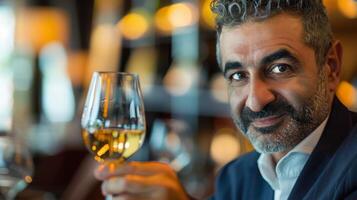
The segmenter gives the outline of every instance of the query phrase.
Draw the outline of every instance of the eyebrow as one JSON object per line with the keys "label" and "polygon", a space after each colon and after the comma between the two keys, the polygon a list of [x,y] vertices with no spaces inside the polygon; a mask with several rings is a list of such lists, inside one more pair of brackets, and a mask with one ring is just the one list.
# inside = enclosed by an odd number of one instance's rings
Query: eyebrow
{"label": "eyebrow", "polygon": [[232,62],[228,61],[224,66],[224,68],[223,73],[225,77],[227,73],[227,72],[233,69],[242,68],[243,66],[240,62],[236,61]]}
{"label": "eyebrow", "polygon": [[277,60],[282,59],[287,59],[294,63],[299,63],[298,59],[292,53],[285,49],[280,49],[275,52],[263,58],[260,64],[261,65],[267,65]]}
{"label": "eyebrow", "polygon": [[[299,63],[298,59],[292,53],[285,49],[280,49],[263,58],[261,62],[260,61],[260,65],[267,65],[277,60],[282,59],[287,59],[294,63]],[[238,69],[243,67],[243,64],[237,61],[228,61],[224,66],[224,68],[223,73],[225,77],[228,71]]]}

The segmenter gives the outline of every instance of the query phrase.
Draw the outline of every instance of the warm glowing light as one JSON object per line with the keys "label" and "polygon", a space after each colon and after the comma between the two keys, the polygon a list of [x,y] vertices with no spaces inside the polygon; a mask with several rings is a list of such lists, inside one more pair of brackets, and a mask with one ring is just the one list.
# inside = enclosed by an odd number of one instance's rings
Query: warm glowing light
{"label": "warm glowing light", "polygon": [[125,38],[132,40],[138,39],[145,35],[148,32],[149,28],[149,23],[147,19],[144,15],[137,12],[132,12],[123,17],[123,19],[119,21],[118,26],[119,29]]}
{"label": "warm glowing light", "polygon": [[26,183],[31,183],[32,181],[32,177],[30,176],[25,176],[25,178],[24,178]]}
{"label": "warm glowing light", "polygon": [[108,117],[108,112],[109,102],[111,98],[110,98],[112,94],[111,93],[111,80],[109,77],[106,81],[105,97],[103,104],[104,103],[103,113],[103,117],[106,118]]}
{"label": "warm glowing light", "polygon": [[110,148],[108,144],[105,144],[97,153],[97,154],[99,157],[105,154]]}
{"label": "warm glowing light", "polygon": [[189,3],[177,3],[172,5],[164,7],[163,7],[156,12],[155,17],[155,24],[158,30],[162,33],[167,34],[171,33],[174,29],[179,28],[190,26],[197,22],[197,10],[193,4]]}
{"label": "warm glowing light", "polygon": [[353,0],[338,0],[337,3],[339,9],[342,14],[348,18],[356,18],[357,16],[357,2]]}
{"label": "warm glowing light", "polygon": [[237,138],[234,134],[234,130],[225,128],[218,131],[217,132],[213,139],[211,144],[210,151],[212,157],[215,162],[221,166],[233,159],[239,155],[241,150],[240,144]]}
{"label": "warm glowing light", "polygon": [[118,131],[114,131],[113,130],[112,135],[114,138],[118,137],[119,134]]}
{"label": "warm glowing light", "polygon": [[218,101],[220,102],[224,102],[224,103],[228,102],[227,85],[225,78],[220,74],[219,75],[218,73],[213,76],[210,86],[212,96]]}
{"label": "warm glowing light", "polygon": [[186,3],[178,3],[170,6],[169,11],[169,19],[173,27],[176,28],[188,26],[192,25],[197,20],[194,14],[195,12],[194,7],[192,4]]}
{"label": "warm glowing light", "polygon": [[123,143],[119,143],[118,146],[118,148],[121,152],[123,150],[124,146],[124,144]]}
{"label": "warm glowing light", "polygon": [[336,0],[323,0],[323,3],[326,8],[328,13],[331,13],[336,7]]}
{"label": "warm glowing light", "polygon": [[104,23],[96,26],[93,30],[91,36],[89,57],[88,58],[88,65],[86,69],[86,75],[84,79],[85,86],[89,85],[93,71],[113,71],[117,70],[118,63],[120,63],[121,47],[121,35],[116,26],[110,23]]}
{"label": "warm glowing light", "polygon": [[155,24],[157,29],[162,33],[167,34],[171,32],[172,31],[172,27],[170,22],[169,19],[169,7],[167,6],[165,7],[161,7],[163,8],[159,9],[155,15]]}
{"label": "warm glowing light", "polygon": [[339,86],[337,90],[337,95],[343,104],[350,108],[354,107],[357,103],[357,98],[356,100],[357,94],[357,90],[354,86],[349,83],[345,81],[342,81]]}
{"label": "warm glowing light", "polygon": [[105,161],[103,159],[98,156],[95,156],[94,159],[98,162],[100,162]]}
{"label": "warm glowing light", "polygon": [[17,31],[16,36],[17,41],[21,44],[28,45],[28,44],[33,45],[34,49],[39,50],[48,43],[55,41],[59,41],[66,44],[68,42],[69,34],[69,29],[68,24],[69,20],[67,15],[65,11],[59,9],[53,8],[46,8],[26,8],[25,10],[21,10],[18,17],[16,31]]}
{"label": "warm glowing light", "polygon": [[175,65],[171,66],[163,81],[164,82],[164,86],[169,93],[173,95],[178,96],[183,95],[189,91],[194,84],[197,79],[197,73],[195,69],[195,66],[187,66],[190,64],[183,66],[173,64]]}
{"label": "warm glowing light", "polygon": [[215,14],[211,11],[210,6],[211,0],[205,0],[202,5],[202,20],[206,26],[212,29],[216,28],[215,27]]}
{"label": "warm glowing light", "polygon": [[73,85],[76,86],[81,86],[81,83],[82,85],[84,79],[84,75],[85,69],[87,65],[88,55],[86,51],[82,50],[83,51],[73,51],[69,52],[68,57],[68,62],[67,73],[71,80]]}

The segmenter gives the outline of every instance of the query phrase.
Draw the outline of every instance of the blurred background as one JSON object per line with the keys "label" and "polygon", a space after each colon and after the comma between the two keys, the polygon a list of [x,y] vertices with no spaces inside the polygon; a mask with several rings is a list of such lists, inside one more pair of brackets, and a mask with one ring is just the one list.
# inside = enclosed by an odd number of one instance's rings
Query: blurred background
{"label": "blurred background", "polygon": [[[18,195],[17,199],[103,199],[100,190],[100,183],[93,178],[93,170],[96,164],[83,145],[81,137],[80,119],[87,88],[93,71],[119,71],[134,72],[139,74],[144,97],[147,122],[147,135],[144,146],[132,159],[137,160],[157,160],[170,163],[178,173],[189,193],[198,198],[204,198],[212,192],[212,184],[216,171],[223,165],[237,156],[251,150],[251,146],[235,128],[229,116],[225,83],[215,61],[215,41],[214,18],[209,9],[210,0],[20,0],[0,0],[0,133],[11,134],[24,141],[32,155],[34,163],[34,172],[27,188]],[[352,110],[357,111],[357,3],[352,0],[325,0],[336,38],[340,39],[344,46],[344,54],[342,78],[337,94],[344,104]]]}

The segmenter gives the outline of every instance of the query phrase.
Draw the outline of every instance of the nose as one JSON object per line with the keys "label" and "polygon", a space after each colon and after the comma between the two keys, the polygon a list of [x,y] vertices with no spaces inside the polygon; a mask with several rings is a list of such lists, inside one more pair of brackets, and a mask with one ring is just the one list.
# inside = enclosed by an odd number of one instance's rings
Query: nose
{"label": "nose", "polygon": [[246,100],[246,106],[252,110],[252,111],[257,112],[261,111],[266,105],[275,100],[276,97],[273,92],[270,85],[262,80],[258,78],[254,79],[251,79],[250,87],[248,96]]}

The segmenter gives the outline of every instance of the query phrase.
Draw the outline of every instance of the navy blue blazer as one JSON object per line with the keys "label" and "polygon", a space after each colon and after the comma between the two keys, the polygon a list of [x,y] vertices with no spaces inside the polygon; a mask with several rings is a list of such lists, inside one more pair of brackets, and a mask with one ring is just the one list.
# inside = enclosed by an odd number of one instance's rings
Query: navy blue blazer
{"label": "navy blue blazer", "polygon": [[[288,199],[293,200],[311,199],[312,200],[338,200],[342,199],[357,200],[357,113],[353,113],[349,111],[335,98],[330,116],[326,126],[318,143],[309,158],[297,180]],[[273,199],[274,195],[274,191],[262,177],[257,166],[257,160],[260,154],[256,152],[251,152],[236,159],[224,166],[220,172],[215,185],[215,192],[210,200],[257,200],[262,199],[267,200]]]}

